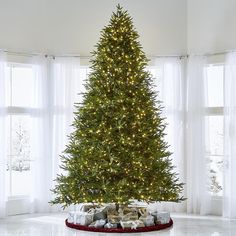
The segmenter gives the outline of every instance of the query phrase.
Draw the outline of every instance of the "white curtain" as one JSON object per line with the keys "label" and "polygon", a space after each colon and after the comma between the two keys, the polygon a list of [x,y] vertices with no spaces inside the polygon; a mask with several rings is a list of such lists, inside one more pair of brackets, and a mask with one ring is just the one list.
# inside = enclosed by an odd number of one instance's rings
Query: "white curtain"
{"label": "white curtain", "polygon": [[51,90],[53,95],[52,100],[52,105],[51,109],[52,115],[52,148],[53,170],[53,177],[55,178],[57,173],[59,173],[60,160],[59,156],[65,148],[65,144],[68,144],[68,136],[72,131],[73,113],[75,110],[74,103],[79,101],[80,96],[79,95],[83,88],[83,82],[80,77],[79,58],[57,58],[51,61]]}
{"label": "white curtain", "polygon": [[[178,58],[162,58],[160,59],[156,59],[155,63],[156,71],[156,77],[154,81],[156,89],[159,93],[158,95],[158,99],[163,102],[163,117],[166,117],[167,126],[165,131],[166,135],[166,140],[170,146],[169,149],[173,154],[171,156],[173,165],[177,167],[173,170],[179,174],[179,178],[181,182],[185,182],[185,170],[184,147],[184,130],[185,126],[184,124],[185,110],[184,112],[185,104],[185,89],[184,70],[185,60]],[[157,210],[168,210],[174,212],[184,212],[186,209],[186,202],[178,203],[167,202],[157,203]],[[185,189],[182,194],[185,195]]]}
{"label": "white curtain", "polygon": [[60,156],[67,143],[67,136],[71,131],[71,125],[73,118],[73,109],[77,94],[79,93],[82,82],[80,79],[79,59],[73,58],[66,58],[62,59],[58,58],[54,59],[48,59],[41,57],[35,59],[33,68],[34,72],[35,88],[34,94],[35,94],[32,113],[33,117],[33,134],[34,138],[32,147],[33,159],[33,167],[32,202],[32,212],[47,212],[57,210],[59,209],[56,207],[51,207],[48,203],[52,198],[52,194],[50,190],[54,185],[53,181],[59,172]]}
{"label": "white curtain", "polygon": [[6,172],[7,154],[6,141],[6,120],[7,116],[6,109],[6,56],[4,52],[0,51],[0,218],[4,217],[6,214],[6,203],[7,199],[6,192],[6,175],[5,177]]}
{"label": "white curtain", "polygon": [[205,105],[206,99],[205,91],[206,93],[205,84],[205,71],[204,66],[206,65],[206,61],[205,57],[199,56],[191,56],[188,61],[187,88],[187,119],[186,140],[186,144],[187,180],[187,213],[207,214],[211,213],[211,198],[210,193],[208,190],[207,163],[205,155]]}
{"label": "white curtain", "polygon": [[225,151],[224,179],[223,198],[223,216],[229,218],[236,218],[236,53],[230,53],[226,56],[225,77],[224,92],[225,112],[224,116],[225,138],[225,143],[224,147]]}
{"label": "white curtain", "polygon": [[50,99],[51,93],[49,85],[50,85],[50,80],[48,70],[48,62],[45,57],[39,57],[34,58],[33,64],[34,86],[34,96],[32,100],[32,157],[32,180],[31,203],[32,205],[31,212],[49,212],[49,207],[48,202],[51,198],[50,187],[51,189],[52,173],[52,161],[51,150],[52,144],[51,144],[50,107],[51,100]]}

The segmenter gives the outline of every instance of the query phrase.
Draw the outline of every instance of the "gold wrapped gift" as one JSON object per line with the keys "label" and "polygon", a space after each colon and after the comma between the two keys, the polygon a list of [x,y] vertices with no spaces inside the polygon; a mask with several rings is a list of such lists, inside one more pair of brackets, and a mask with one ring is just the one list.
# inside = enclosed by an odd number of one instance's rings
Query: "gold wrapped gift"
{"label": "gold wrapped gift", "polygon": [[122,221],[133,221],[138,220],[139,216],[138,217],[138,212],[131,212],[129,213],[128,213],[122,216]]}
{"label": "gold wrapped gift", "polygon": [[110,209],[112,210],[108,210],[107,212],[107,216],[108,222],[112,224],[116,224],[120,222],[121,218],[122,218],[116,210]]}
{"label": "gold wrapped gift", "polygon": [[133,207],[124,207],[123,210],[123,214],[125,215],[131,213],[138,213],[138,209]]}
{"label": "gold wrapped gift", "polygon": [[140,207],[138,210],[138,211],[141,217],[142,216],[147,216],[149,213],[147,209],[148,208]]}

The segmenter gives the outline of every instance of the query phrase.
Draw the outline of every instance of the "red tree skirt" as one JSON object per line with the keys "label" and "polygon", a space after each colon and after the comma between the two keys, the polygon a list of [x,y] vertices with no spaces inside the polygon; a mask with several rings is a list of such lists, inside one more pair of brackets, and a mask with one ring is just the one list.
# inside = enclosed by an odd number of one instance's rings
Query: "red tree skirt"
{"label": "red tree skirt", "polygon": [[143,227],[135,229],[131,229],[113,228],[100,228],[90,227],[82,225],[70,223],[69,224],[66,218],[65,222],[67,227],[73,228],[79,230],[96,232],[121,233],[125,233],[140,232],[144,232],[155,231],[165,229],[170,227],[174,224],[173,223],[172,219],[170,219],[170,222],[166,224],[163,224],[152,226]]}

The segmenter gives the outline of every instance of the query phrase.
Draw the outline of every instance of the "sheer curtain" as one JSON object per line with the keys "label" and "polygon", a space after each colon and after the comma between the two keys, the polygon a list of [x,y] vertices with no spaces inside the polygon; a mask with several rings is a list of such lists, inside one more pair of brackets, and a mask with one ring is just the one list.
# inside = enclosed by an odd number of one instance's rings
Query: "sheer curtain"
{"label": "sheer curtain", "polygon": [[0,218],[5,216],[6,214],[6,203],[7,199],[6,192],[6,180],[5,176],[6,170],[7,151],[6,144],[6,136],[7,138],[6,131],[6,120],[7,116],[6,109],[6,56],[4,52],[0,51]]}
{"label": "sheer curtain", "polygon": [[224,113],[225,141],[225,148],[224,146],[225,152],[224,178],[223,199],[223,216],[229,218],[236,218],[236,52],[232,53],[229,53],[226,57],[225,75],[224,94],[225,109]]}
{"label": "sheer curtain", "polygon": [[207,164],[205,154],[205,91],[206,93],[205,84],[205,78],[204,67],[206,63],[205,57],[199,56],[190,56],[188,63],[187,88],[187,119],[186,142],[186,150],[187,172],[187,213],[209,214],[211,211],[211,197],[208,189]]}
{"label": "sheer curtain", "polygon": [[83,82],[80,77],[80,62],[78,58],[57,58],[50,61],[50,65],[51,85],[50,83],[52,97],[51,104],[51,109],[52,115],[51,119],[52,125],[52,157],[53,161],[52,165],[53,175],[53,180],[60,171],[59,167],[60,163],[60,156],[65,148],[65,146],[68,142],[68,136],[72,131],[72,127],[71,125],[73,121],[74,103],[79,101],[80,97],[78,93],[81,93],[83,89]]}
{"label": "sheer curtain", "polygon": [[[181,182],[185,182],[185,171],[184,138],[184,132],[185,110],[184,112],[185,104],[185,88],[184,71],[185,61],[179,58],[164,58],[160,59],[156,59],[155,64],[156,70],[156,78],[154,81],[157,91],[159,92],[158,97],[163,103],[163,117],[166,117],[166,121],[167,125],[166,130],[166,140],[170,146],[170,150],[173,154],[171,155],[174,166],[176,166],[175,171],[179,174],[179,178]],[[167,202],[157,203],[157,210],[168,210],[174,212],[184,212],[186,209],[186,202],[178,203]],[[181,194],[185,195],[185,191]]]}
{"label": "sheer curtain", "polygon": [[49,64],[46,58],[38,56],[33,61],[34,87],[34,96],[32,100],[32,146],[32,180],[31,203],[32,205],[31,212],[49,212],[49,207],[48,202],[51,198],[50,187],[51,189],[52,175],[52,165],[51,146],[52,148],[51,139],[51,129],[50,118],[51,114],[50,107],[51,99],[50,80],[49,76],[48,69]]}
{"label": "sheer curtain", "polygon": [[79,59],[73,58],[66,58],[62,59],[58,58],[54,59],[47,59],[43,57],[37,57],[34,61],[33,66],[35,85],[33,104],[33,109],[32,113],[33,117],[33,133],[34,138],[32,147],[33,159],[33,173],[32,194],[31,198],[32,204],[32,212],[47,212],[57,210],[59,208],[50,206],[48,203],[52,198],[52,194],[50,190],[53,188],[54,183],[53,181],[58,173],[59,173],[60,155],[64,149],[67,142],[67,136],[71,130],[71,125],[73,118],[73,107],[76,100],[77,93],[79,93],[82,82],[79,74],[80,70],[79,63]]}

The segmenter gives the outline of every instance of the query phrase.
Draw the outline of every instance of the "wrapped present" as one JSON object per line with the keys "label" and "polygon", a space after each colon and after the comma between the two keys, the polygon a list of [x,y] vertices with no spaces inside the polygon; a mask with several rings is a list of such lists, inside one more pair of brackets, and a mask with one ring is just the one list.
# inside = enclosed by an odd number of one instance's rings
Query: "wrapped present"
{"label": "wrapped present", "polygon": [[86,225],[86,226],[92,223],[93,221],[93,215],[95,214],[88,212],[76,212],[76,213],[75,217],[76,216],[75,224]]}
{"label": "wrapped present", "polygon": [[138,212],[140,216],[145,216],[149,215],[149,213],[146,207],[140,207],[139,209],[138,207]]}
{"label": "wrapped present", "polygon": [[107,208],[106,209],[107,211],[112,210],[116,210],[116,204],[114,203],[104,203],[103,206]]}
{"label": "wrapped present", "polygon": [[105,206],[101,206],[103,207],[99,207],[95,208],[94,213],[94,220],[97,221],[95,220],[106,219],[107,217],[107,207]]}
{"label": "wrapped present", "polygon": [[156,210],[154,211],[149,211],[149,212],[154,218],[154,222],[158,221],[157,220],[157,211]]}
{"label": "wrapped present", "polygon": [[123,211],[124,216],[125,214],[134,213],[138,213],[138,209],[134,207],[125,207],[124,206]]}
{"label": "wrapped present", "polygon": [[108,222],[114,224],[118,224],[120,222],[121,218],[118,214],[118,216],[114,215],[112,215],[108,217]]}
{"label": "wrapped present", "polygon": [[102,228],[103,228],[106,223],[106,220],[102,219],[98,220],[97,220],[93,222],[89,225],[89,227]]}
{"label": "wrapped present", "polygon": [[120,216],[118,212],[115,210],[108,210],[107,212],[107,216],[108,222],[114,224],[118,224],[120,221],[122,217],[123,216]]}
{"label": "wrapped present", "polygon": [[156,217],[157,215],[156,224],[166,224],[170,222],[170,213],[168,212],[157,212]]}
{"label": "wrapped present", "polygon": [[133,221],[120,221],[121,227],[124,229],[131,228],[133,224]]}
{"label": "wrapped present", "polygon": [[98,205],[97,203],[83,203],[83,204],[79,204],[78,207],[79,208],[81,209],[81,205],[82,205],[82,210],[86,212],[87,212],[91,209],[94,209],[99,206]]}
{"label": "wrapped present", "polygon": [[105,224],[104,228],[118,228],[118,224],[113,224],[109,222]]}
{"label": "wrapped present", "polygon": [[78,207],[76,212],[74,214],[74,222],[75,224],[86,225],[86,226],[92,223],[93,222],[94,214],[94,210],[95,209],[91,208],[86,212],[84,210],[84,204],[80,204],[80,207]]}
{"label": "wrapped present", "polygon": [[68,214],[68,218],[67,219],[68,223],[76,223],[75,217],[75,213],[77,212],[73,211],[70,211]]}
{"label": "wrapped present", "polygon": [[139,216],[138,217],[138,212],[131,212],[129,213],[128,213],[122,216],[122,221],[133,221],[138,220]]}
{"label": "wrapped present", "polygon": [[141,227],[145,227],[144,223],[140,220],[135,220],[133,221],[120,221],[120,223],[123,229],[128,228],[132,229],[136,229]]}
{"label": "wrapped present", "polygon": [[131,228],[131,229],[135,229],[143,227],[145,227],[144,223],[140,220],[136,220],[134,221],[133,222]]}
{"label": "wrapped present", "polygon": [[154,221],[154,217],[151,215],[143,215],[141,216],[140,216],[139,220],[141,220],[145,225],[146,226],[150,226],[155,225]]}
{"label": "wrapped present", "polygon": [[131,200],[129,205],[127,206],[131,208],[142,209],[144,208],[145,210],[148,206],[148,203],[147,202],[139,201],[132,199],[134,200]]}

